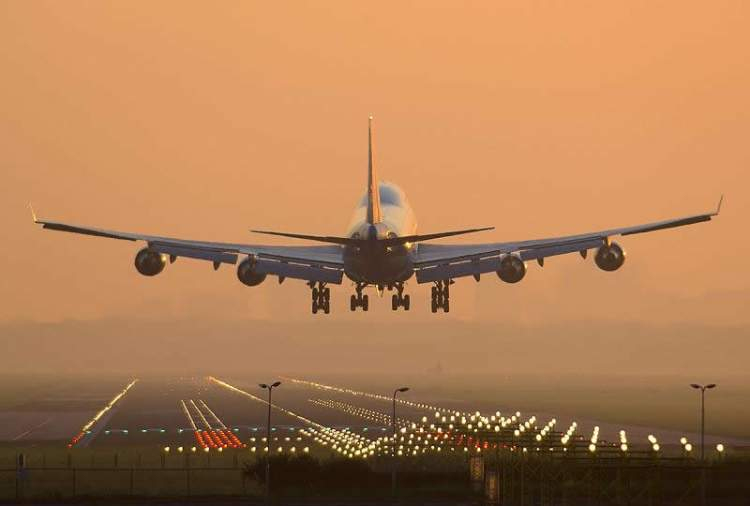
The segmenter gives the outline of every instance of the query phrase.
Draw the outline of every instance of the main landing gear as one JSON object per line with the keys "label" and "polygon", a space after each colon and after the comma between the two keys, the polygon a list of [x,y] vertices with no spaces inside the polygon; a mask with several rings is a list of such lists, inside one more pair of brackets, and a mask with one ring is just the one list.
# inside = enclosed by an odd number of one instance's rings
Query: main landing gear
{"label": "main landing gear", "polygon": [[398,310],[399,307],[403,307],[404,311],[408,311],[410,307],[410,297],[408,294],[404,295],[403,293],[404,287],[404,283],[396,283],[395,287],[399,293],[392,295],[392,310],[394,311]]}
{"label": "main landing gear", "polygon": [[436,313],[439,308],[442,308],[445,313],[449,312],[449,294],[450,296],[449,287],[453,282],[452,280],[443,280],[439,281],[436,281],[431,290],[431,312]]}
{"label": "main landing gear", "polygon": [[330,310],[330,288],[326,287],[324,282],[311,282],[307,284],[311,287],[312,305],[312,313],[316,315],[319,310],[323,310],[325,314],[329,314]]}
{"label": "main landing gear", "polygon": [[369,298],[367,294],[363,294],[362,292],[366,285],[362,283],[357,283],[355,288],[356,292],[356,295],[351,295],[350,304],[350,311],[356,311],[357,307],[361,307],[363,311],[368,311],[369,307]]}

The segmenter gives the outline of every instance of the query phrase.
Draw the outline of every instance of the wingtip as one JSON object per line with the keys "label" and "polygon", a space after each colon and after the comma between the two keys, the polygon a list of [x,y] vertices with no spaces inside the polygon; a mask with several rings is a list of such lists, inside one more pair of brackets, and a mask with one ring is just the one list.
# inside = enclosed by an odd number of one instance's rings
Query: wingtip
{"label": "wingtip", "polygon": [[31,202],[29,202],[28,205],[29,208],[32,216],[32,219],[34,223],[38,223],[37,215],[36,214]]}
{"label": "wingtip", "polygon": [[724,198],[724,194],[721,194],[716,210],[714,214],[718,216],[720,213]]}

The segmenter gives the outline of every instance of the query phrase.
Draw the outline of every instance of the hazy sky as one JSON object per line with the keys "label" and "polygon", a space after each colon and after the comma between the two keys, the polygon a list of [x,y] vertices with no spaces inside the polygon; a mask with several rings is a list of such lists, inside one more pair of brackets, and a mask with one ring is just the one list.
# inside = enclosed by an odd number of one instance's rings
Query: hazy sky
{"label": "hazy sky", "polygon": [[629,258],[621,271],[605,274],[577,256],[549,259],[543,270],[533,263],[524,282],[511,287],[490,274],[478,285],[470,278],[459,281],[452,293],[452,313],[439,318],[550,324],[591,319],[656,323],[750,324],[749,224],[750,212],[750,6],[747,2],[202,2],[53,2],[0,1],[0,221],[3,233],[0,322],[140,317],[215,320],[253,318],[392,320],[429,318],[429,288],[411,283],[412,314],[391,314],[389,301],[374,301],[368,314],[348,312],[349,285],[332,289],[332,316],[310,316],[308,288],[292,279],[279,286],[273,278],[254,290],[239,283],[231,266],[214,273],[209,263],[181,259],[152,280],[135,273],[133,243],[41,231],[31,224],[26,202],[33,201],[41,217],[115,229],[209,240],[263,242],[269,238],[248,233],[250,227],[341,235],[366,182],[366,115],[375,114],[380,175],[404,187],[425,232],[493,225],[498,229],[465,240],[516,240],[632,224],[713,209],[721,192],[726,194],[725,210],[716,222],[623,239]]}

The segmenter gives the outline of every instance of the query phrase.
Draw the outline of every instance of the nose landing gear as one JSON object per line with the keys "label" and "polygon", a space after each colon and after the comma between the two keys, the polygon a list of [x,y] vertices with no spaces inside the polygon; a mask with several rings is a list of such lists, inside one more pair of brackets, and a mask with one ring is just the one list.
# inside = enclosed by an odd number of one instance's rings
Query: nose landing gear
{"label": "nose landing gear", "polygon": [[452,280],[443,280],[435,282],[435,284],[431,290],[431,312],[436,313],[438,309],[442,308],[444,312],[448,313],[450,309],[449,302],[449,298],[450,294],[449,287],[453,282]]}
{"label": "nose landing gear", "polygon": [[369,307],[369,298],[367,294],[363,294],[362,292],[366,285],[362,283],[357,283],[355,288],[356,292],[356,295],[352,295],[350,301],[350,311],[356,311],[357,307],[361,307],[363,311],[368,311]]}
{"label": "nose landing gear", "polygon": [[405,311],[408,311],[410,307],[410,297],[407,293],[406,295],[403,294],[404,286],[403,282],[395,284],[398,293],[392,295],[392,310],[394,311],[398,310],[399,307],[403,307]]}
{"label": "nose landing gear", "polygon": [[316,315],[319,310],[323,310],[325,314],[329,314],[330,310],[330,288],[326,287],[324,282],[311,282],[307,284],[311,287],[312,309],[312,313]]}

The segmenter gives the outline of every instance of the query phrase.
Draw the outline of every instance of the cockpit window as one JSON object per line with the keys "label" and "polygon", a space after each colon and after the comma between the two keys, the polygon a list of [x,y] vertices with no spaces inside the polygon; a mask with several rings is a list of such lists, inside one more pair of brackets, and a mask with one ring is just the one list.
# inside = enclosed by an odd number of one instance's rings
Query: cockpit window
{"label": "cockpit window", "polygon": [[402,199],[400,193],[390,185],[385,185],[381,184],[379,189],[380,191],[380,197],[381,205],[389,205],[400,206],[402,203]]}
{"label": "cockpit window", "polygon": [[[388,183],[380,183],[379,189],[381,205],[385,205],[402,206],[404,203],[404,198],[401,190]],[[367,194],[364,194],[359,203],[359,207],[364,207],[367,203]]]}

